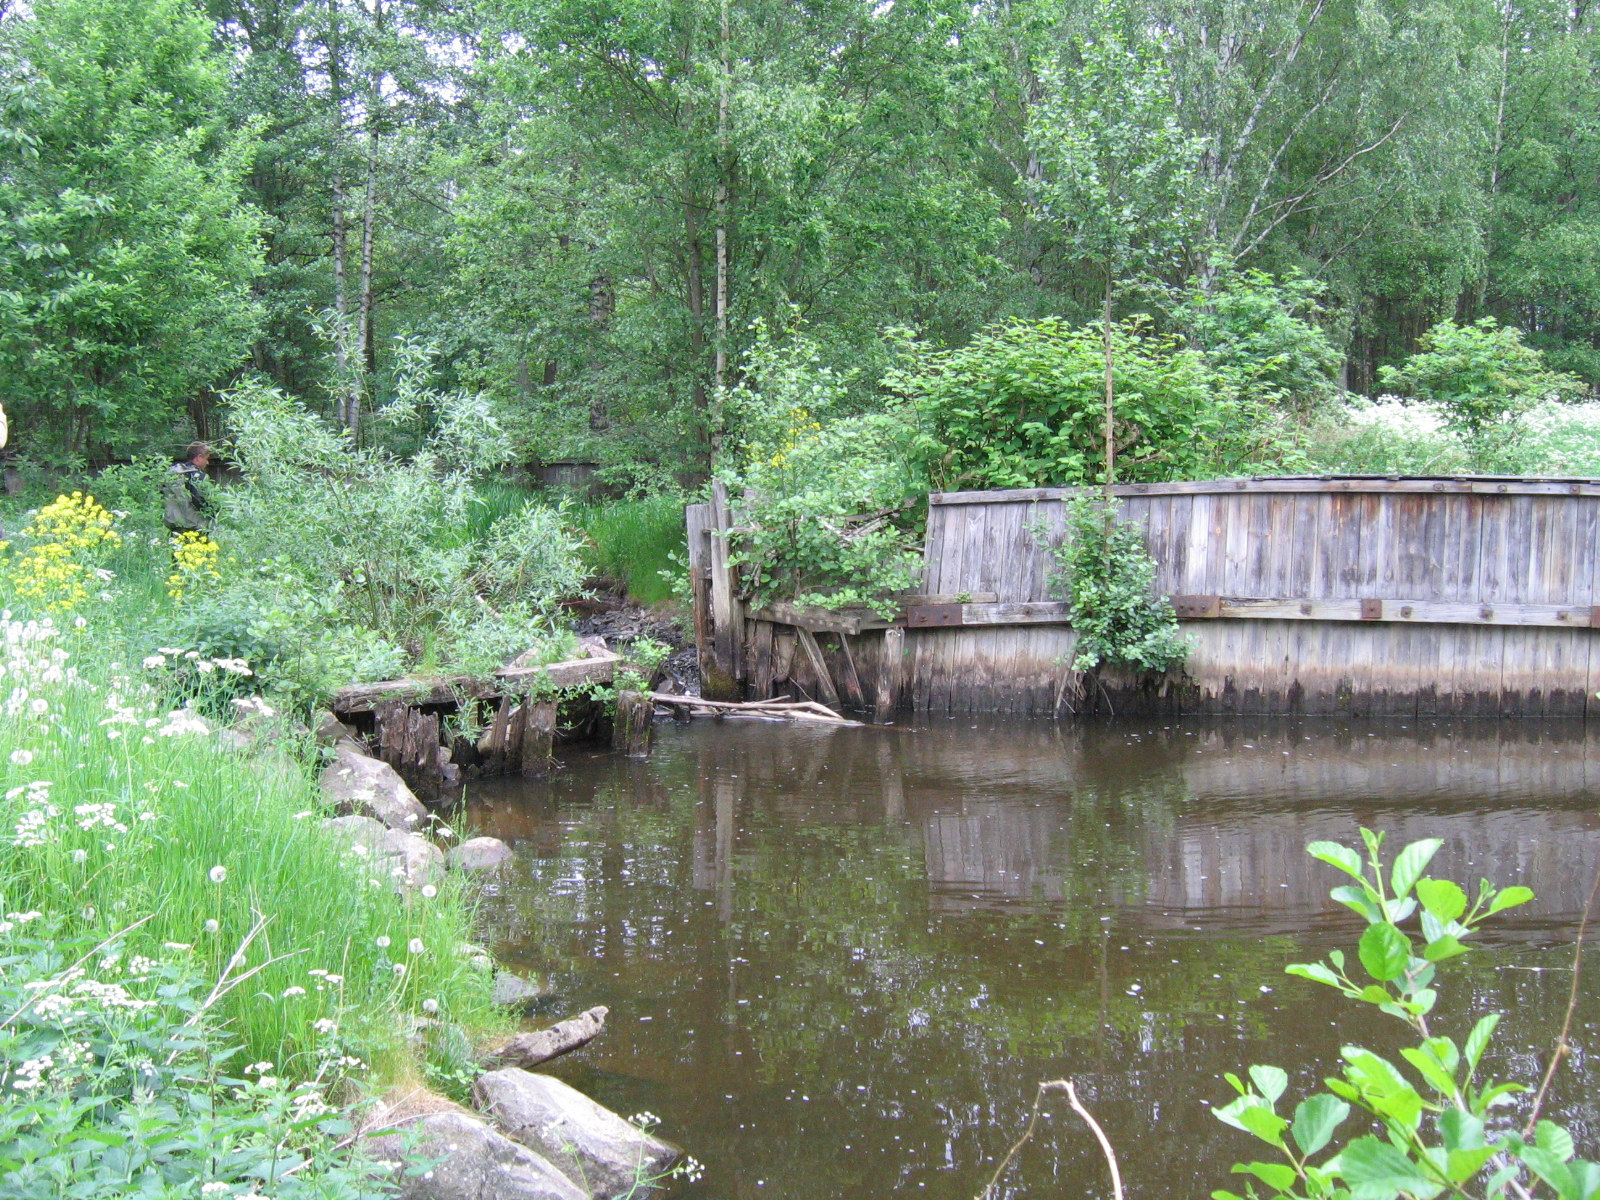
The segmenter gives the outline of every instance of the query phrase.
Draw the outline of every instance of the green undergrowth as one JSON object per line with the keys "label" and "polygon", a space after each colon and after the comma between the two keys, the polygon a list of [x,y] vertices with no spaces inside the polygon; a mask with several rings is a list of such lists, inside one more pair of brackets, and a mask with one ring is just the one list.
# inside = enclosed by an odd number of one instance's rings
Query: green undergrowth
{"label": "green undergrowth", "polygon": [[648,606],[673,599],[673,586],[660,572],[673,572],[686,553],[686,541],[683,498],[664,493],[657,496],[590,505],[573,510],[573,520],[589,539],[585,554],[593,574],[622,585],[632,599]]}
{"label": "green undergrowth", "polygon": [[[453,876],[419,893],[398,894],[384,870],[327,836],[319,826],[329,811],[314,780],[314,751],[275,734],[260,738],[261,751],[224,749],[193,709],[173,709],[172,663],[120,662],[96,640],[94,628],[18,620],[7,615],[0,686],[0,908],[8,938],[47,929],[62,942],[110,941],[121,958],[101,967],[113,978],[150,963],[207,981],[218,991],[209,1011],[252,1059],[275,1063],[275,1073],[290,1082],[327,1074],[321,1056],[335,1027],[345,1062],[336,1075],[365,1091],[420,1069],[405,1033],[423,1014],[474,1035],[493,1027],[487,958],[472,943],[471,898]],[[227,666],[181,655],[172,656],[206,679],[225,674]]]}

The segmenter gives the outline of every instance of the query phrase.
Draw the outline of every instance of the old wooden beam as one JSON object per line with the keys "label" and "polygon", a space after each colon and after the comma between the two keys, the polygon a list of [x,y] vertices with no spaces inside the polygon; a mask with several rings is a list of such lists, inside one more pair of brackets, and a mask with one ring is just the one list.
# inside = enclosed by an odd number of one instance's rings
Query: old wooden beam
{"label": "old wooden beam", "polygon": [[[1263,477],[1114,485],[1112,492],[1118,497],[1177,495],[1350,493],[1355,494],[1458,494],[1485,496],[1600,496],[1600,481],[1591,478],[1453,477],[1322,476]],[[1086,489],[1070,488],[1011,489],[929,493],[929,504],[935,506],[1048,502],[1073,498]]]}
{"label": "old wooden beam", "polygon": [[861,709],[866,707],[866,699],[847,634],[838,634],[841,656],[841,669],[839,673],[843,699],[851,707]]}
{"label": "old wooden beam", "polygon": [[797,643],[817,683],[821,700],[832,708],[838,708],[840,704],[840,696],[829,671],[824,657],[813,633],[809,630],[798,626],[796,632]]}
{"label": "old wooden beam", "polygon": [[412,706],[453,703],[465,699],[491,699],[525,690],[536,681],[558,689],[610,681],[621,656],[608,651],[593,653],[591,657],[543,665],[505,668],[491,676],[457,675],[398,679],[346,686],[335,693],[330,706],[335,713],[373,712],[384,701],[397,701]]}

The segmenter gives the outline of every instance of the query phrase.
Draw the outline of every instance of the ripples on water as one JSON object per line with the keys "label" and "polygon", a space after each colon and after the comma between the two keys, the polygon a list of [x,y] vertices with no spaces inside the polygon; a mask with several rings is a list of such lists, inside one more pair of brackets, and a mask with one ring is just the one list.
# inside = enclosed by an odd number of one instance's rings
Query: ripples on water
{"label": "ripples on water", "polygon": [[[1119,1149],[1129,1197],[1208,1196],[1258,1144],[1209,1116],[1231,1094],[1220,1074],[1262,1061],[1291,1070],[1290,1102],[1330,1072],[1342,1040],[1393,1052],[1404,1029],[1282,969],[1357,939],[1357,920],[1326,898],[1337,873],[1304,855],[1311,839],[1356,840],[1358,824],[1389,832],[1391,850],[1423,836],[1445,839],[1432,875],[1530,885],[1540,899],[1492,925],[1480,951],[1445,968],[1439,1021],[1459,1038],[1470,1026],[1463,1010],[1506,1010],[1496,1070],[1530,1078],[1542,1062],[1567,1000],[1572,937],[1600,852],[1600,738],[1573,724],[1120,723],[1082,727],[963,720],[908,730],[857,730],[730,722],[661,727],[650,760],[578,754],[551,781],[478,783],[469,797],[469,822],[515,846],[515,871],[487,889],[486,915],[502,961],[549,980],[548,1017],[606,1003],[612,1016],[601,1040],[551,1069],[616,1110],[660,1113],[663,1133],[709,1165],[705,1179],[679,1194],[710,1198],[974,1197],[1024,1126],[1037,1081],[1071,1075]],[[1104,1163],[1060,1100],[1007,1179],[1007,1196],[1105,1195]],[[1594,1045],[1600,1017],[1600,973],[1587,965],[1574,1054],[1561,1074],[1555,1107],[1591,1158],[1600,1150]]]}

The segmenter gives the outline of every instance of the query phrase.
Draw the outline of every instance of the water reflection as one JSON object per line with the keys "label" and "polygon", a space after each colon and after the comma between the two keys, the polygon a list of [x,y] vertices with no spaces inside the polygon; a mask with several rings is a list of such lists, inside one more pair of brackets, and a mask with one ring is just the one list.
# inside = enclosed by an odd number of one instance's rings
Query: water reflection
{"label": "water reflection", "polygon": [[[1443,837],[1442,873],[1531,885],[1540,900],[1496,927],[1494,948],[1461,965],[1445,1000],[1512,1011],[1505,1063],[1528,1071],[1547,1044],[1566,998],[1569,939],[1600,852],[1600,818],[1588,787],[1600,746],[1581,726],[1248,724],[986,725],[964,720],[910,732],[729,724],[664,729],[650,761],[583,756],[549,783],[478,785],[469,820],[515,845],[518,867],[485,900],[502,959],[553,976],[557,1012],[605,1002],[614,1013],[605,1037],[556,1071],[624,1113],[648,1107],[711,1171],[688,1195],[712,1197],[974,1196],[1024,1122],[1036,1080],[1074,1075],[1122,1151],[1130,1196],[1206,1195],[1250,1147],[1206,1112],[1226,1096],[1218,1075],[1256,1061],[1278,1062],[1312,1087],[1346,1038],[1392,1048],[1400,1027],[1360,1020],[1281,967],[1354,939],[1353,924],[1326,896],[1333,872],[1303,855],[1309,839],[1354,839],[1357,823],[1390,831],[1395,841]],[[1061,1108],[1008,1177],[1009,1195],[1104,1194],[1103,1169],[1089,1140]],[[1586,992],[1579,1041],[1557,1101],[1593,1150],[1595,1077],[1588,1053],[1600,1007]]]}

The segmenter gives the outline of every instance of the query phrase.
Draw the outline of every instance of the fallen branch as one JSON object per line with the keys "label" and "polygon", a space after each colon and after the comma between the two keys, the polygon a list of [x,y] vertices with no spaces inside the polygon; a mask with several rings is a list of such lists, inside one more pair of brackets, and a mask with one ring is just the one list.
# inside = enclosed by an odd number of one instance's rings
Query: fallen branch
{"label": "fallen branch", "polygon": [[993,1194],[1002,1176],[1019,1151],[1031,1140],[1040,1117],[1045,1094],[1049,1091],[1065,1091],[1071,1108],[1089,1127],[1100,1146],[1108,1165],[1112,1182],[1113,1200],[1124,1200],[1120,1173],[1114,1150],[1100,1125],[1081,1103],[1070,1079],[1041,1082],[1038,1086],[1026,1130],[1005,1156],[977,1200],[987,1200]]}
{"label": "fallen branch", "polygon": [[485,1054],[479,1062],[487,1069],[510,1066],[531,1069],[587,1044],[602,1032],[608,1011],[605,1006],[598,1006],[542,1031],[516,1035],[507,1042]]}
{"label": "fallen branch", "polygon": [[818,702],[774,700],[742,702],[715,701],[702,698],[652,692],[647,695],[652,702],[669,707],[693,709],[697,708],[722,715],[753,715],[786,717],[791,719],[816,721],[847,726],[858,726],[862,724],[845,718]]}

